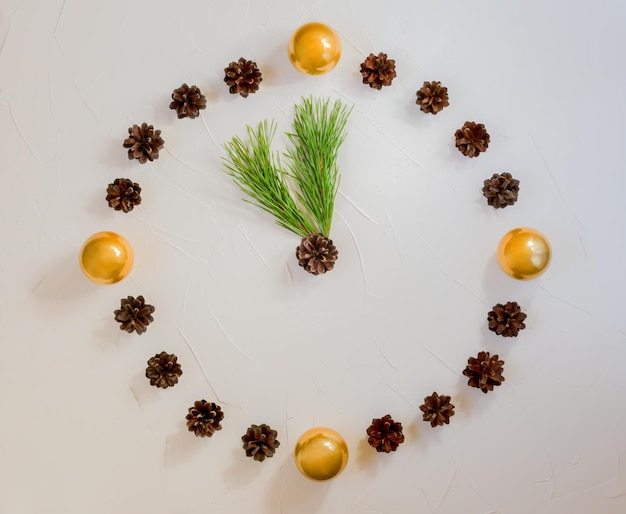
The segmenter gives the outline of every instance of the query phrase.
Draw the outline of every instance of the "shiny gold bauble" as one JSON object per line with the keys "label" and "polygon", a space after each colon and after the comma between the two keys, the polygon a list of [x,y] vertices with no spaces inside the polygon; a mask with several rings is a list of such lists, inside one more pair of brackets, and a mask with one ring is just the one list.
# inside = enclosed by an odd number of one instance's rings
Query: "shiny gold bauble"
{"label": "shiny gold bauble", "polygon": [[118,234],[111,232],[98,232],[87,239],[80,251],[79,260],[81,269],[88,279],[98,284],[112,284],[120,281],[128,275],[133,267],[134,257],[132,248],[127,240]]}
{"label": "shiny gold bauble", "polygon": [[341,40],[333,29],[321,23],[314,22],[306,24],[297,29],[291,37],[288,48],[289,59],[294,67],[300,72],[311,75],[323,74],[333,69],[339,61],[341,54]]}
{"label": "shiny gold bauble", "polygon": [[348,447],[342,436],[334,430],[326,427],[315,427],[305,432],[297,441],[294,452],[295,462],[301,473],[308,478],[315,481],[325,481],[333,478],[342,472],[348,461]]}
{"label": "shiny gold bauble", "polygon": [[521,227],[512,230],[503,237],[498,247],[497,254],[499,265],[506,274],[513,278],[521,280],[529,280],[539,277],[548,267],[551,260],[551,247],[549,242],[543,234],[533,228]]}

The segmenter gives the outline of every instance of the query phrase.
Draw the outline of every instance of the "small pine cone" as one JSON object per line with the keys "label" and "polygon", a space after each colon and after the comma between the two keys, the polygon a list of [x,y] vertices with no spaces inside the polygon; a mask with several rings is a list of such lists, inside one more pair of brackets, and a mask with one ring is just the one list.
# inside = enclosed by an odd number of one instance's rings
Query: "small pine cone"
{"label": "small pine cone", "polygon": [[509,302],[503,305],[499,303],[495,305],[489,313],[487,318],[489,329],[499,335],[506,337],[517,337],[519,331],[525,328],[524,321],[528,316],[522,312],[520,307],[517,302]]}
{"label": "small pine cone", "polygon": [[154,130],[154,127],[143,122],[141,126],[134,125],[128,129],[129,137],[123,142],[123,147],[128,149],[128,156],[130,160],[136,159],[143,164],[148,161],[152,161],[159,158],[159,150],[163,148],[164,144],[164,140],[160,136],[161,130]]}
{"label": "small pine cone", "polygon": [[141,203],[141,187],[127,178],[116,178],[113,183],[108,185],[106,200],[109,206],[118,211],[121,210],[125,213],[132,211],[134,207]]}
{"label": "small pine cone", "polygon": [[450,104],[447,89],[447,87],[443,87],[439,81],[433,81],[431,82],[425,81],[422,87],[416,93],[417,98],[416,102],[420,107],[421,111],[425,113],[430,113],[435,115]]}
{"label": "small pine cone", "polygon": [[224,69],[225,75],[224,81],[229,87],[230,94],[235,94],[239,93],[242,97],[246,98],[251,93],[255,93],[259,88],[259,83],[263,80],[262,75],[256,63],[242,57],[236,62],[232,62]]}
{"label": "small pine cone", "polygon": [[170,104],[170,109],[175,109],[177,112],[177,117],[180,119],[187,117],[191,119],[197,118],[199,115],[199,111],[206,108],[206,97],[202,95],[200,90],[197,86],[193,85],[190,87],[185,83],[178,88],[174,90],[171,96],[173,101]]}
{"label": "small pine cone", "polygon": [[387,54],[382,52],[375,56],[372,52],[361,65],[361,72],[363,79],[363,83],[367,84],[371,87],[379,90],[384,86],[391,86],[392,80],[396,77],[395,60],[387,58]]}
{"label": "small pine cone", "polygon": [[276,450],[281,445],[277,438],[277,431],[273,430],[266,424],[262,424],[258,426],[253,424],[248,428],[246,433],[241,438],[243,442],[243,449],[245,450],[246,456],[251,457],[256,461],[262,462],[266,457],[270,458],[274,455]]}
{"label": "small pine cone", "polygon": [[154,321],[152,314],[155,310],[154,306],[145,303],[144,297],[140,295],[136,298],[129,296],[125,299],[121,299],[121,308],[114,311],[115,319],[121,324],[120,329],[131,333],[135,331],[138,335],[142,335],[146,331],[149,324]]}
{"label": "small pine cone", "polygon": [[197,437],[211,437],[217,431],[223,429],[220,423],[223,419],[224,415],[220,407],[214,403],[203,399],[199,401],[195,401],[193,406],[188,409],[188,413],[186,417],[186,424],[189,431],[194,432]]}
{"label": "small pine cone", "polygon": [[382,418],[378,419],[373,419],[371,426],[367,429],[368,443],[375,448],[377,452],[383,452],[388,453],[392,451],[396,451],[398,447],[404,440],[401,423],[394,421],[390,415],[386,415]]}
{"label": "small pine cone", "polygon": [[151,386],[152,385],[163,389],[177,385],[179,377],[183,374],[180,364],[177,363],[177,356],[173,354],[169,354],[164,351],[147,360],[146,376],[150,381]]}
{"label": "small pine cone", "polygon": [[498,355],[490,356],[489,352],[480,351],[476,358],[470,357],[466,368],[462,374],[469,378],[468,385],[472,387],[480,388],[484,393],[493,390],[494,386],[500,386],[505,379],[502,375],[504,361],[500,360]]}
{"label": "small pine cone", "polygon": [[441,426],[444,424],[449,424],[450,417],[454,415],[454,405],[450,403],[451,396],[439,395],[434,391],[433,394],[424,398],[424,404],[419,407],[423,414],[423,420],[431,423],[431,427]]}
{"label": "small pine cone", "polygon": [[296,249],[296,255],[299,265],[305,268],[306,271],[314,275],[324,274],[328,271],[332,270],[338,258],[338,252],[332,240],[319,233],[303,237],[300,244]]}
{"label": "small pine cone", "polygon": [[485,128],[484,124],[477,124],[474,122],[466,121],[462,127],[455,132],[455,145],[462,154],[471,158],[479,156],[480,153],[486,151],[490,141],[490,137]]}
{"label": "small pine cone", "polygon": [[488,204],[496,208],[505,208],[506,206],[515,204],[518,198],[519,186],[519,180],[513,179],[510,173],[505,172],[501,174],[493,174],[491,178],[484,180],[484,185],[482,189],[483,195],[487,200]]}

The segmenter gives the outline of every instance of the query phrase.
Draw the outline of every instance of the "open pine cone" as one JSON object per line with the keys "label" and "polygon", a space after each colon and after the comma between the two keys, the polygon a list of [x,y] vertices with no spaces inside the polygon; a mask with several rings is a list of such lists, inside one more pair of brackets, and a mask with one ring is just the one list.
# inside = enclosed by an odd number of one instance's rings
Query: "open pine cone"
{"label": "open pine cone", "polygon": [[420,110],[425,113],[430,113],[435,115],[449,105],[449,101],[447,88],[442,86],[440,81],[433,81],[431,82],[425,81],[422,87],[416,93],[417,98],[416,103],[420,106]]}
{"label": "open pine cone", "polygon": [[520,307],[517,302],[509,302],[503,305],[499,303],[494,306],[492,310],[488,314],[488,325],[490,330],[504,337],[517,337],[519,331],[525,328],[524,321],[528,316],[522,312]]}
{"label": "open pine cone", "polygon": [[114,311],[115,318],[120,324],[120,329],[130,333],[135,332],[139,335],[145,333],[149,324],[154,321],[152,314],[155,310],[154,306],[145,303],[144,297],[140,295],[136,298],[130,296],[120,300],[121,308]]}
{"label": "open pine cone", "polygon": [[482,189],[483,195],[487,200],[488,204],[496,208],[503,208],[515,204],[518,198],[519,188],[519,180],[513,178],[510,173],[505,172],[501,174],[493,174],[491,178],[484,180],[484,185]]}
{"label": "open pine cone", "polygon": [[388,58],[387,54],[382,52],[375,56],[372,52],[361,65],[361,72],[363,79],[363,83],[368,85],[372,88],[379,90],[384,86],[391,86],[392,80],[396,77],[395,60]]}
{"label": "open pine cone", "polygon": [[127,178],[116,178],[113,183],[108,185],[106,199],[109,206],[116,210],[121,210],[125,213],[132,211],[134,207],[141,203],[141,187]]}
{"label": "open pine cone", "polygon": [[206,108],[206,98],[197,86],[193,85],[190,87],[184,82],[180,87],[174,90],[171,96],[173,101],[170,104],[170,109],[175,109],[177,112],[177,117],[180,119],[187,117],[191,119],[197,118],[199,115],[199,111]]}
{"label": "open pine cone", "polygon": [[455,132],[455,145],[462,154],[471,158],[479,156],[480,153],[487,150],[490,140],[490,136],[486,130],[484,124],[477,124],[474,122],[466,121],[462,127]]}
{"label": "open pine cone", "polygon": [[177,363],[177,356],[163,351],[148,360],[146,371],[146,376],[150,381],[151,385],[164,389],[176,385],[180,376],[182,375],[181,365]]}
{"label": "open pine cone", "polygon": [[188,409],[188,413],[186,417],[186,424],[189,431],[194,432],[197,437],[211,437],[217,431],[222,430],[221,422],[224,416],[223,412],[219,406],[212,402],[208,402],[203,399],[199,401],[195,401],[193,406]]}
{"label": "open pine cone", "polygon": [[245,98],[251,93],[255,93],[259,88],[259,83],[263,80],[262,75],[255,62],[241,58],[236,62],[232,62],[224,69],[225,73],[224,81],[229,87],[230,94],[239,94]]}
{"label": "open pine cone", "polygon": [[491,356],[489,352],[480,351],[476,358],[470,357],[466,368],[462,374],[469,378],[468,385],[472,387],[480,388],[484,393],[493,390],[494,386],[500,386],[505,379],[502,375],[504,361],[500,360],[498,355]]}
{"label": "open pine cone", "polygon": [[375,448],[377,452],[383,452],[388,453],[392,451],[396,451],[398,447],[404,440],[401,423],[394,421],[390,415],[385,415],[383,418],[373,419],[371,426],[367,429],[368,443]]}
{"label": "open pine cone", "polygon": [[338,252],[331,239],[327,238],[320,233],[303,237],[300,244],[296,249],[296,255],[299,265],[303,267],[308,272],[314,275],[323,274],[333,269],[338,257]]}
{"label": "open pine cone", "polygon": [[273,430],[266,424],[262,424],[258,426],[253,424],[248,428],[246,434],[242,435],[243,447],[246,453],[246,456],[251,457],[256,461],[262,462],[266,457],[270,458],[274,455],[276,450],[281,445],[277,438],[277,431]]}
{"label": "open pine cone", "polygon": [[164,140],[160,136],[161,130],[154,130],[153,126],[143,122],[141,126],[134,125],[128,129],[129,137],[123,142],[123,147],[128,149],[128,156],[130,160],[136,159],[143,164],[148,161],[152,161],[159,158],[159,150],[163,148],[164,144]]}
{"label": "open pine cone", "polygon": [[451,396],[439,395],[434,391],[432,395],[424,398],[424,404],[420,406],[420,409],[423,413],[423,420],[431,423],[432,427],[440,426],[444,424],[449,424],[450,417],[454,415],[454,405],[450,403]]}

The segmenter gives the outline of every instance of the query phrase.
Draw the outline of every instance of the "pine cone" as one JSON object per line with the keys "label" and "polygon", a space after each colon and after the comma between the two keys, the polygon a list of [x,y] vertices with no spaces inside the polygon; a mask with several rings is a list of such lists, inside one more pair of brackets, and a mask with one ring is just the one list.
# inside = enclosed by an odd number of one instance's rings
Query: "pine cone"
{"label": "pine cone", "polygon": [[148,366],[146,370],[146,377],[150,380],[150,384],[157,387],[162,388],[172,387],[178,383],[178,379],[182,374],[181,366],[177,362],[177,356],[173,354],[169,354],[163,351],[151,358],[147,361]]}
{"label": "pine cone", "polygon": [[435,115],[449,105],[449,101],[447,87],[443,87],[439,81],[429,82],[425,81],[422,87],[416,92],[417,98],[416,102],[420,107],[421,111],[425,113],[430,113]]}
{"label": "pine cone", "polygon": [[230,94],[235,94],[239,93],[242,97],[246,98],[251,93],[255,93],[259,88],[259,83],[263,80],[262,75],[255,62],[241,58],[236,62],[231,62],[225,70],[225,76],[224,81],[229,87]]}
{"label": "pine cone", "polygon": [[499,303],[493,306],[493,310],[488,313],[488,325],[490,330],[504,337],[517,337],[519,331],[525,328],[524,321],[528,316],[522,312],[520,307],[517,302],[508,302],[504,305]]}
{"label": "pine cone", "polygon": [[500,360],[498,355],[490,356],[490,353],[481,351],[476,358],[470,357],[466,368],[462,374],[469,378],[468,385],[472,387],[480,388],[484,393],[493,390],[494,386],[500,386],[505,379],[502,375],[504,361]]}
{"label": "pine cone", "polygon": [[277,435],[277,431],[273,430],[266,424],[262,424],[258,426],[253,424],[248,428],[246,434],[242,435],[243,447],[246,453],[246,456],[251,457],[256,461],[262,462],[266,457],[270,458],[275,454],[276,448],[280,447],[280,442],[276,439]]}
{"label": "pine cone", "polygon": [[480,153],[486,151],[490,141],[490,137],[485,128],[484,124],[477,124],[473,122],[466,121],[462,127],[455,132],[456,146],[462,154],[471,158],[479,156]]}
{"label": "pine cone", "polygon": [[482,189],[483,194],[489,204],[495,208],[505,208],[506,206],[515,204],[518,198],[519,186],[519,180],[513,179],[510,173],[505,172],[501,174],[493,174],[491,178],[484,180],[484,185]]}
{"label": "pine cone", "polygon": [[140,163],[145,164],[148,160],[152,161],[159,158],[159,150],[163,148],[164,144],[164,140],[160,136],[161,130],[154,130],[154,127],[143,122],[141,126],[134,125],[128,129],[129,137],[123,142],[123,147],[128,149],[128,156],[130,160],[134,159],[138,159]]}
{"label": "pine cone", "polygon": [[449,424],[450,417],[454,415],[454,405],[450,403],[451,398],[450,396],[438,395],[435,391],[433,394],[424,398],[424,404],[420,406],[420,409],[423,413],[423,420],[430,422],[432,427],[441,426],[444,424]]}
{"label": "pine cone", "polygon": [[371,426],[367,429],[368,443],[375,448],[377,452],[383,452],[388,453],[392,451],[396,451],[398,447],[404,440],[401,423],[394,421],[390,415],[386,415],[380,419],[373,419]]}
{"label": "pine cone", "polygon": [[180,119],[187,117],[191,119],[197,118],[199,115],[199,111],[206,108],[206,97],[202,95],[200,90],[197,86],[193,85],[190,87],[185,83],[178,88],[174,90],[171,96],[173,101],[170,104],[170,109],[175,109],[177,112],[177,117]]}
{"label": "pine cone", "polygon": [[136,298],[129,296],[125,299],[121,299],[121,308],[114,311],[115,316],[115,320],[121,323],[120,329],[131,333],[135,330],[139,336],[146,332],[148,324],[154,321],[152,315],[155,309],[152,305],[145,303],[144,297],[140,295]]}
{"label": "pine cone", "polygon": [[384,86],[391,86],[392,80],[396,77],[395,60],[387,58],[387,54],[382,52],[375,56],[372,52],[368,57],[361,65],[361,72],[364,84],[369,84],[370,87],[380,90]]}
{"label": "pine cone", "polygon": [[220,407],[214,403],[203,399],[199,401],[195,401],[193,406],[188,409],[188,413],[186,417],[186,424],[189,431],[194,432],[197,437],[211,437],[217,431],[222,429],[220,423],[223,419],[224,415]]}
{"label": "pine cone", "polygon": [[300,244],[296,250],[296,255],[299,265],[305,268],[306,271],[314,275],[323,274],[333,269],[338,257],[338,252],[332,240],[319,233],[303,237]]}
{"label": "pine cone", "polygon": [[125,213],[132,211],[135,206],[141,204],[141,187],[127,178],[116,178],[113,183],[108,185],[106,199],[109,206],[118,211],[121,210]]}

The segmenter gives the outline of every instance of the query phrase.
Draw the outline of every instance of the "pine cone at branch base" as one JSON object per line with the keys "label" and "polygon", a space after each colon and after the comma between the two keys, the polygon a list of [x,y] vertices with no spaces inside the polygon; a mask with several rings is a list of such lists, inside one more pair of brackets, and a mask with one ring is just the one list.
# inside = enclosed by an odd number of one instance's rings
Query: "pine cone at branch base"
{"label": "pine cone at branch base", "polygon": [[190,87],[184,82],[180,87],[174,90],[171,96],[173,101],[169,105],[170,109],[175,109],[177,112],[177,117],[180,119],[188,117],[193,120],[199,116],[199,111],[206,108],[206,98],[197,86],[193,85]]}
{"label": "pine cone at branch base", "polygon": [[213,402],[208,402],[204,399],[199,401],[195,401],[193,406],[188,409],[188,413],[186,417],[186,425],[189,431],[194,432],[197,437],[211,437],[217,431],[223,429],[220,423],[223,419],[224,415],[220,407]]}
{"label": "pine cone at branch base", "polygon": [[455,132],[455,145],[462,154],[471,158],[479,156],[480,153],[486,151],[490,141],[490,137],[485,128],[484,124],[477,124],[474,122],[466,121],[462,127]]}
{"label": "pine cone at branch base", "polygon": [[299,265],[303,267],[306,271],[314,275],[318,275],[323,274],[333,269],[338,257],[338,252],[331,239],[327,238],[320,233],[316,233],[302,238],[300,245],[296,249],[296,255]]}
{"label": "pine cone at branch base", "polygon": [[146,377],[150,380],[150,384],[159,388],[164,388],[172,387],[178,383],[178,380],[182,373],[181,365],[177,363],[177,356],[164,351],[147,360],[148,367],[146,369]]}
{"label": "pine cone at branch base", "polygon": [[258,426],[253,424],[248,428],[246,434],[242,435],[243,447],[246,453],[246,456],[251,457],[256,461],[262,462],[266,457],[270,458],[274,456],[276,449],[281,445],[277,438],[277,431],[273,430],[266,424],[262,424]]}
{"label": "pine cone at branch base", "polygon": [[385,415],[383,418],[373,419],[371,426],[367,429],[368,443],[375,448],[377,452],[383,452],[388,453],[392,451],[396,451],[398,447],[404,440],[401,423],[394,421],[390,415]]}
{"label": "pine cone at branch base", "polygon": [[375,56],[372,52],[361,65],[361,72],[363,79],[363,84],[367,84],[372,88],[379,90],[384,86],[391,86],[392,80],[396,77],[395,60],[388,58],[387,54],[382,52]]}
{"label": "pine cone at branch base", "polygon": [[425,113],[430,113],[435,115],[449,105],[449,100],[447,88],[442,86],[440,81],[433,81],[431,82],[425,81],[422,87],[416,93],[417,98],[416,103],[420,106],[420,110]]}
{"label": "pine cone at branch base", "polygon": [[487,200],[488,204],[496,208],[504,208],[510,205],[514,205],[518,199],[519,187],[519,180],[513,178],[510,173],[505,172],[501,174],[493,174],[491,178],[484,180],[484,185],[482,189],[483,195]]}
{"label": "pine cone at branch base", "polygon": [[470,357],[466,368],[462,374],[469,378],[468,385],[472,387],[480,388],[484,393],[493,390],[494,386],[500,386],[505,379],[502,375],[504,361],[500,360],[498,355],[491,356],[489,352],[480,351],[476,358]]}
{"label": "pine cone at branch base", "polygon": [[225,75],[224,81],[229,87],[230,94],[239,94],[245,98],[251,93],[255,93],[259,88],[259,83],[263,80],[262,75],[255,62],[241,58],[236,62],[232,62],[224,69]]}
{"label": "pine cone at branch base", "polygon": [[431,423],[431,427],[441,426],[444,424],[449,424],[450,417],[454,415],[454,405],[450,403],[451,396],[439,395],[434,391],[432,395],[424,398],[424,404],[420,406],[420,409],[423,413],[423,420]]}
{"label": "pine cone at branch base", "polygon": [[159,150],[163,148],[164,144],[164,140],[160,136],[161,130],[154,130],[153,126],[143,122],[141,126],[134,125],[128,129],[129,137],[123,142],[123,147],[128,149],[128,156],[130,160],[136,159],[143,164],[148,161],[152,161],[159,158]]}
{"label": "pine cone at branch base", "polygon": [[490,330],[504,337],[517,337],[519,331],[525,328],[524,321],[528,316],[522,312],[521,307],[515,302],[509,302],[505,304],[496,304],[488,314],[488,325]]}
{"label": "pine cone at branch base", "polygon": [[141,203],[141,187],[127,178],[116,178],[113,183],[108,185],[106,199],[109,206],[118,211],[121,210],[125,213],[132,211],[134,207]]}
{"label": "pine cone at branch base", "polygon": [[115,318],[120,324],[120,329],[130,333],[135,332],[139,335],[145,333],[149,324],[154,321],[152,314],[155,310],[154,306],[145,303],[144,297],[140,295],[136,298],[129,296],[125,299],[121,299],[121,308],[114,311]]}

